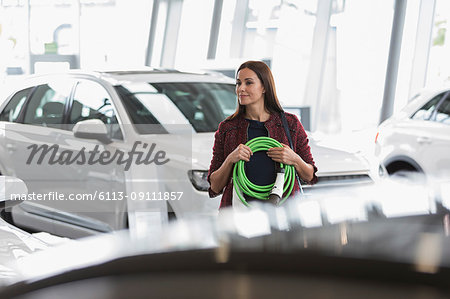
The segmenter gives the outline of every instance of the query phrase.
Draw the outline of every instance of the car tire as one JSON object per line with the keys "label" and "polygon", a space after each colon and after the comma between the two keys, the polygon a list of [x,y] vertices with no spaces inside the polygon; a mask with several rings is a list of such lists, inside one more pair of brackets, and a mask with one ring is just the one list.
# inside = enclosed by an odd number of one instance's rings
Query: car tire
{"label": "car tire", "polygon": [[405,162],[399,161],[398,162],[394,162],[386,166],[387,173],[390,175],[406,175],[409,173],[415,173],[420,172],[417,168],[410,164]]}
{"label": "car tire", "polygon": [[4,220],[10,224],[14,225],[13,219],[12,217],[12,213],[8,211],[2,210],[0,213],[0,217]]}

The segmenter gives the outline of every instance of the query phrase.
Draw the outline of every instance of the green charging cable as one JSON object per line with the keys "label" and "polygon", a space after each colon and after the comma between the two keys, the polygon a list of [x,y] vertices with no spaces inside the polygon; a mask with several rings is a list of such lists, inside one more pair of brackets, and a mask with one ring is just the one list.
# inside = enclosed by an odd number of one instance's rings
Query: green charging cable
{"label": "green charging cable", "polygon": [[[249,203],[248,203],[239,191],[240,190],[247,195],[262,200],[267,200],[274,185],[274,183],[262,186],[252,183],[246,176],[244,165],[245,161],[241,160],[235,164],[233,171],[233,183],[236,193],[243,204],[250,207]],[[266,151],[270,148],[277,147],[284,147],[281,143],[272,138],[263,136],[252,139],[245,144],[247,146],[251,149],[253,153],[260,151]],[[294,166],[280,163],[280,167],[285,169],[283,193],[287,192],[280,203],[281,204],[289,197],[293,189],[295,181],[295,170]]]}

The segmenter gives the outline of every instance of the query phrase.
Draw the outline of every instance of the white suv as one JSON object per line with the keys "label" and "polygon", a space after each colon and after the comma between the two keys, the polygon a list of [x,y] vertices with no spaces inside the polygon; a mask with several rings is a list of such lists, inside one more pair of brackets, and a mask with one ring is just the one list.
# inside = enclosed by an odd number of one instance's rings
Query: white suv
{"label": "white suv", "polygon": [[[0,173],[19,177],[26,181],[30,194],[21,205],[12,209],[12,219],[17,225],[68,237],[77,237],[120,229],[134,225],[139,218],[152,216],[154,222],[167,219],[167,214],[173,212],[177,218],[195,215],[217,213],[220,197],[212,199],[208,198],[206,177],[211,159],[215,132],[220,121],[234,112],[236,103],[234,80],[221,75],[202,73],[187,73],[169,70],[146,70],[140,71],[91,72],[73,71],[58,75],[40,75],[29,78],[0,106]],[[319,170],[317,187],[350,182],[371,181],[368,163],[356,155],[316,145],[310,140],[311,149]],[[131,166],[127,161],[131,157],[137,160]]]}
{"label": "white suv", "polygon": [[375,154],[379,160],[381,173],[386,173],[391,174],[402,171],[407,171],[420,172],[428,176],[441,177],[448,177],[450,174],[450,87],[437,90],[429,91],[424,91],[415,96],[400,112],[385,121],[379,126],[376,138]]}

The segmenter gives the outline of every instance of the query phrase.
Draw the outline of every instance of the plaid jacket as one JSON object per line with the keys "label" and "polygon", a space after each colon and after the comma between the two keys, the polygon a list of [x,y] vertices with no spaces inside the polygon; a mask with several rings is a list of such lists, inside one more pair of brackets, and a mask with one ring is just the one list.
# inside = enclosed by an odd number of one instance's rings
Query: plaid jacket
{"label": "plaid jacket", "polygon": [[[213,154],[207,179],[210,184],[210,175],[220,167],[228,155],[240,144],[245,144],[247,141],[249,123],[242,114],[232,120],[226,120],[221,122],[218,129],[215,134],[215,141],[213,149]],[[317,178],[316,174],[317,170],[309,147],[307,135],[302,125],[296,116],[289,113],[285,113],[288,123],[293,144],[294,150],[306,163],[311,164],[314,168],[314,177],[308,184],[313,184],[317,182]],[[284,129],[281,118],[279,114],[272,114],[264,124],[268,132],[268,136],[275,139],[280,142],[289,145],[289,142]],[[225,188],[219,193],[215,193],[210,187],[208,190],[210,198],[215,197],[223,192],[220,209],[232,205],[232,197],[233,189],[231,175]],[[295,194],[300,189],[296,180],[292,194]]]}

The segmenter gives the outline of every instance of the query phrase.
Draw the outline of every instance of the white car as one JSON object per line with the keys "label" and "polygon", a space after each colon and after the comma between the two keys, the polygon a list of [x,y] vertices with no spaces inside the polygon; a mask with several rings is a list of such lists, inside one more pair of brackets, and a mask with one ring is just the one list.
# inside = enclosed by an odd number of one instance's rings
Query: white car
{"label": "white car", "polygon": [[[142,219],[158,223],[167,219],[167,213],[173,213],[177,218],[217,213],[220,197],[209,199],[207,192],[208,185],[206,178],[211,159],[214,134],[220,122],[235,111],[236,100],[234,80],[218,74],[190,73],[167,70],[143,70],[136,71],[94,72],[72,71],[64,74],[31,76],[0,107],[0,173],[19,177],[25,181],[30,191],[24,203],[12,209],[12,219],[17,225],[73,238],[135,226]],[[311,139],[312,152],[318,167],[319,186],[371,181],[368,162],[353,154],[315,145]],[[130,157],[135,158],[134,163],[128,163]]]}
{"label": "white car", "polygon": [[380,172],[390,174],[402,171],[420,172],[431,177],[448,177],[450,174],[450,88],[442,88],[444,89],[423,91],[414,97],[400,112],[383,122],[379,127],[376,139],[375,154],[380,162]]}

